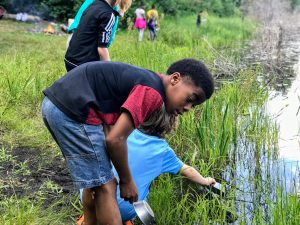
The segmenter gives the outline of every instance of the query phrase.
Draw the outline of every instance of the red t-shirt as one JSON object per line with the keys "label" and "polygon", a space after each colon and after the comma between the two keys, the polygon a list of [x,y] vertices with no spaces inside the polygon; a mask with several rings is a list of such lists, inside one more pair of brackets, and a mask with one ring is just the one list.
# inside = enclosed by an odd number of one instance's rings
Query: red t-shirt
{"label": "red t-shirt", "polygon": [[[163,100],[159,93],[153,88],[147,86],[137,85],[133,89],[127,99],[121,107],[121,111],[124,110],[128,111],[130,113],[134,123],[134,127],[137,127],[145,121],[151,114],[162,106]],[[90,112],[86,120],[86,124],[97,125],[102,123],[110,125],[115,124],[115,123],[120,115],[120,112],[114,113],[105,114],[100,111],[96,111],[90,108]]]}
{"label": "red t-shirt", "polygon": [[102,123],[112,125],[116,122],[121,113],[125,110],[130,113],[135,128],[144,122],[150,115],[161,107],[165,98],[165,93],[163,84],[160,76],[154,72],[124,63],[114,62],[97,61],[86,63],[75,68],[69,72],[63,77],[57,81],[50,87],[44,91],[44,94],[63,112],[76,121],[93,125],[98,125]]}

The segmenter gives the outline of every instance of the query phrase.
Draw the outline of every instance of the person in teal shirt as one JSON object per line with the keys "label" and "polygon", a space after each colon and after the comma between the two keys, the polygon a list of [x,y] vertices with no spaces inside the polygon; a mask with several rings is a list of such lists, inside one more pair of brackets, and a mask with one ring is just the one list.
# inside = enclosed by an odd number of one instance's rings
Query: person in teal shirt
{"label": "person in teal shirt", "polygon": [[84,13],[84,11],[95,1],[93,0],[86,0],[80,7],[75,17],[73,22],[68,29],[69,34],[70,33],[73,33],[75,29],[77,29],[78,26],[83,13]]}
{"label": "person in teal shirt", "polygon": [[[72,37],[73,32],[76,30],[80,22],[80,20],[84,12],[94,1],[95,0],[86,0],[80,7],[75,17],[73,22],[68,29],[68,33],[70,33],[70,35],[67,42],[67,48]],[[114,27],[113,25],[112,31],[109,42],[108,47],[110,47],[113,42],[114,41],[118,25],[119,19],[118,15],[115,20]],[[114,10],[119,11],[119,6],[116,6],[115,5]]]}

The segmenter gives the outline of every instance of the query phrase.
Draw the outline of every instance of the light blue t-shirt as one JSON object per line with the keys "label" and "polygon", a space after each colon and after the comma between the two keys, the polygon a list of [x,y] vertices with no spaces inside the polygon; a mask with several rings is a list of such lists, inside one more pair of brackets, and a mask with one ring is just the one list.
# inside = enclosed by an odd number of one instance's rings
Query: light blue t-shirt
{"label": "light blue t-shirt", "polygon": [[[149,189],[152,181],[160,175],[166,173],[177,174],[180,170],[183,165],[183,163],[176,155],[174,151],[168,144],[165,140],[159,138],[154,136],[150,136],[143,133],[136,129],[135,129],[127,139],[128,149],[128,158],[130,170],[138,189],[138,201],[145,200],[149,193]],[[123,222],[134,218],[136,214],[134,210],[133,205],[126,201],[120,197],[120,191],[118,185],[117,192],[117,198],[120,211]],[[117,171],[113,168],[114,173],[117,178],[118,176]]]}
{"label": "light blue t-shirt", "polygon": [[[128,138],[127,142],[128,146],[128,158],[130,170],[138,189],[138,200],[141,201],[146,199],[149,193],[149,189],[152,181],[156,178],[163,173],[177,174],[180,170],[183,165],[182,161],[178,159],[175,153],[165,140],[159,138],[154,136],[150,136],[143,133],[136,129],[132,133]],[[123,221],[130,220],[136,216],[133,205],[121,198],[120,197],[120,191],[118,185],[117,194],[117,198],[119,207]],[[116,171],[114,168],[114,173],[116,177],[118,176]]]}

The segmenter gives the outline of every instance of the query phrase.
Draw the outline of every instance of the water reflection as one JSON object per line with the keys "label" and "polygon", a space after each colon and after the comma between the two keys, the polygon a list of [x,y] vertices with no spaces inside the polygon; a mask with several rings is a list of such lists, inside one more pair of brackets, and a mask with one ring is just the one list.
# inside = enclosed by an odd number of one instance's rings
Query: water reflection
{"label": "water reflection", "polygon": [[300,151],[300,55],[299,60],[295,66],[295,70],[296,76],[291,85],[290,88],[288,88],[286,93],[275,91],[271,92],[269,99],[266,105],[266,108],[269,115],[273,117],[279,129],[279,138],[278,142],[279,154],[279,165],[281,169],[281,177],[282,183],[285,183],[285,189],[288,191],[294,191],[294,183],[299,190],[299,183]]}
{"label": "water reflection", "polygon": [[[285,86],[285,91],[273,89],[265,105],[265,109],[267,113],[276,124],[279,132],[278,137],[278,145],[276,140],[262,140],[257,142],[251,139],[246,135],[241,135],[235,148],[230,154],[231,162],[225,170],[224,179],[230,183],[231,187],[236,189],[235,198],[237,211],[241,218],[234,224],[238,224],[242,221],[247,224],[251,224],[257,220],[256,216],[261,215],[265,223],[272,221],[272,214],[270,206],[270,202],[275,202],[279,185],[284,193],[300,193],[300,119],[300,54],[299,60],[295,67],[295,71],[296,77],[292,80],[290,85]],[[257,123],[263,123],[262,120]]]}

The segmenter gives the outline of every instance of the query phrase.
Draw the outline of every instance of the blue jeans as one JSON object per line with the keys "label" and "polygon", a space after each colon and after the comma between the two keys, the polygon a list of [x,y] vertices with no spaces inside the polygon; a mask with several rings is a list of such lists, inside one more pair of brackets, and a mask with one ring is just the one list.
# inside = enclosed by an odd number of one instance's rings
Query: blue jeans
{"label": "blue jeans", "polygon": [[97,126],[80,123],[70,118],[61,111],[46,97],[45,97],[42,104],[42,116],[45,124],[48,129],[60,148],[65,159],[75,186],[79,189],[82,188],[90,188],[102,185],[112,180],[114,177],[111,164],[110,159],[106,150],[105,136],[102,125]]}
{"label": "blue jeans", "polygon": [[156,36],[156,30],[154,29],[149,29],[150,35],[150,39],[151,41],[155,40]]}

